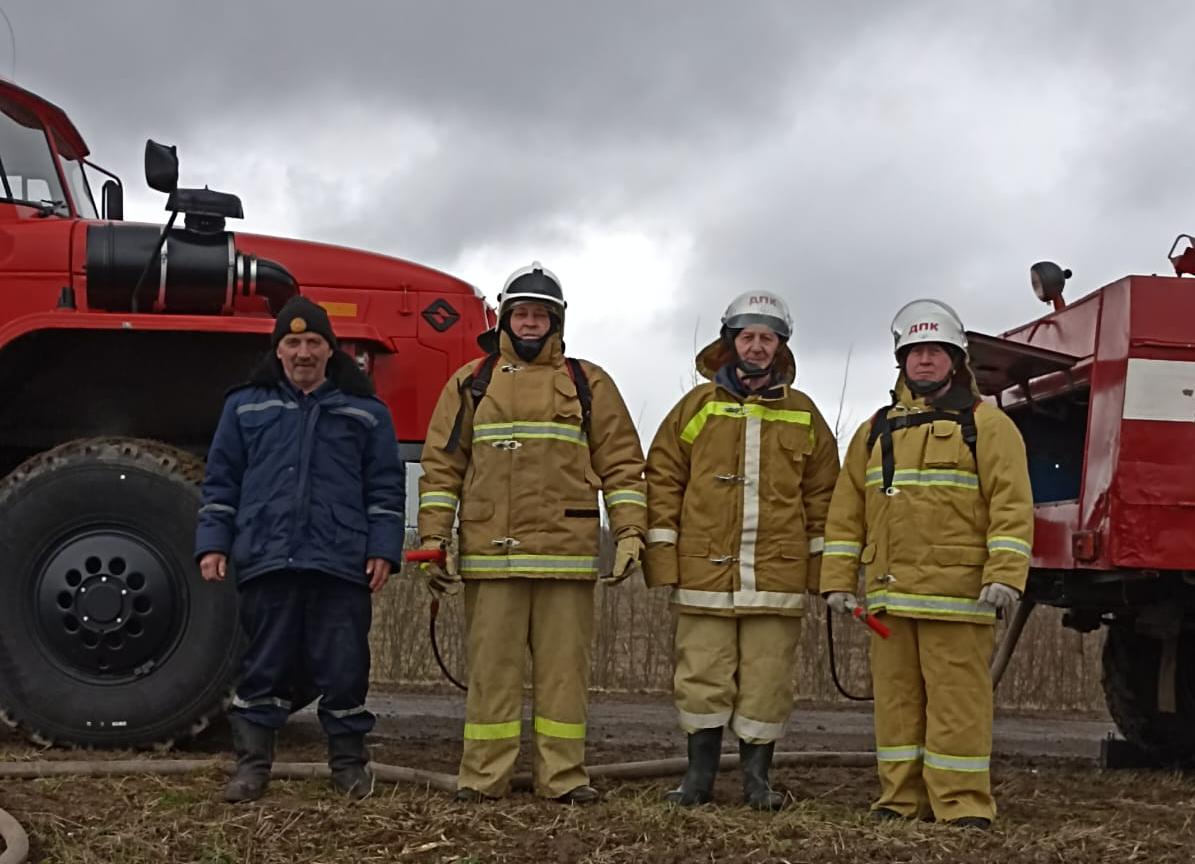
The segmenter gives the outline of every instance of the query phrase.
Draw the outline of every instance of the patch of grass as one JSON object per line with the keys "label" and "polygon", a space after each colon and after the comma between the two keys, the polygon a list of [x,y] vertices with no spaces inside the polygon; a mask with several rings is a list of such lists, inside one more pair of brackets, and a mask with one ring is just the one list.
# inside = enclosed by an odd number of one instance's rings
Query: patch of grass
{"label": "patch of grass", "polygon": [[1195,780],[1167,774],[1108,773],[1067,765],[1033,769],[1001,765],[994,776],[1001,815],[991,833],[959,830],[939,824],[869,823],[865,813],[875,790],[874,772],[865,769],[809,768],[776,770],[774,780],[791,797],[787,809],[772,816],[742,807],[740,780],[734,771],[718,779],[718,805],[681,810],[660,802],[668,783],[608,784],[604,802],[590,808],[568,807],[522,795],[479,805],[459,804],[439,792],[380,785],[374,798],[355,804],[328,794],[322,781],[274,783],[263,801],[241,807],[218,801],[220,777],[37,780],[7,784],[0,792],[0,804],[24,823],[36,847],[31,860],[76,864],[145,864],[168,861],[238,864],[414,862],[468,864],[511,862],[609,864],[721,862],[994,862],[998,864],[1124,861],[1185,864],[1195,858],[1191,824],[1195,808]]}

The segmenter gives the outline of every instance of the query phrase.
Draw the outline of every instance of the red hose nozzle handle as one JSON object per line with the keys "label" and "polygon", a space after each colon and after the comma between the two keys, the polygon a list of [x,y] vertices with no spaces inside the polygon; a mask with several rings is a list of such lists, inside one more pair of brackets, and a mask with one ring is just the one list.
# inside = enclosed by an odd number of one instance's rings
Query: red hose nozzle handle
{"label": "red hose nozzle handle", "polygon": [[443,549],[419,549],[415,550],[409,550],[404,553],[404,559],[410,563],[426,562],[442,564],[446,562],[446,551]]}
{"label": "red hose nozzle handle", "polygon": [[862,606],[855,606],[852,611],[853,617],[864,623],[875,633],[881,638],[886,639],[890,637],[890,629],[873,614],[866,613]]}

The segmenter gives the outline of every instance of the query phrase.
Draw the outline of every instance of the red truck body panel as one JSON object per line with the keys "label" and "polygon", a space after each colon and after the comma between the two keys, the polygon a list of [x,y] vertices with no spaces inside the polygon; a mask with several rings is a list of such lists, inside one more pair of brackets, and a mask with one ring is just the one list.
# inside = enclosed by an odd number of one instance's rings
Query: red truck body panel
{"label": "red truck body panel", "polygon": [[[1077,357],[1071,370],[1040,376],[1024,386],[1013,386],[1000,394],[1000,401],[1011,414],[1033,410],[1029,400],[1048,407],[1050,396],[1088,392],[1087,422],[1078,499],[1037,504],[1033,567],[1060,570],[1195,570],[1195,284],[1174,277],[1130,276],[1111,284],[1062,309],[1003,334],[1004,339]],[[1028,441],[1032,460],[1034,441]]]}

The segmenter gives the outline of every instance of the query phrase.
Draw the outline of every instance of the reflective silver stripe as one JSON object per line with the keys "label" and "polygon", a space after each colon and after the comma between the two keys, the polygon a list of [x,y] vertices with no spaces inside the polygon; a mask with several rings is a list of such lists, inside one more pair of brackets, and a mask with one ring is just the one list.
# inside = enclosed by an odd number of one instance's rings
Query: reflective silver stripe
{"label": "reflective silver stripe", "polygon": [[214,503],[204,504],[199,510],[198,513],[217,512],[226,512],[234,514],[237,512],[237,508],[229,505]]}
{"label": "reflective silver stripe", "polygon": [[512,439],[543,440],[561,440],[578,444],[587,444],[587,436],[580,426],[550,422],[516,421],[509,423],[478,424],[474,427],[473,440],[477,442]]}
{"label": "reflective silver stripe", "polygon": [[420,505],[420,509],[441,508],[456,510],[458,501],[458,496],[453,493],[447,492],[425,492],[420,495],[419,499]]}
{"label": "reflective silver stripe", "polygon": [[688,712],[677,708],[680,724],[685,729],[707,729],[725,726],[732,716],[732,711],[728,709],[724,711],[703,714]]}
{"label": "reflective silver stripe", "polygon": [[266,697],[250,700],[246,700],[234,694],[232,705],[237,708],[244,709],[249,709],[259,707],[277,707],[289,711],[293,704],[288,700],[272,697]]}
{"label": "reflective silver stripe", "polygon": [[376,427],[379,421],[369,412],[363,409],[350,406],[340,406],[329,409],[328,413],[342,415],[352,417],[365,423],[371,427]]}
{"label": "reflective silver stripe", "polygon": [[824,550],[825,542],[823,537],[814,537],[809,539],[808,544],[808,550],[810,555],[821,554]]}
{"label": "reflective silver stripe", "polygon": [[766,591],[746,591],[740,590],[733,593],[733,602],[736,607],[757,608],[804,609],[807,601],[805,593]]}
{"label": "reflective silver stripe", "polygon": [[759,524],[759,500],[760,456],[762,421],[758,415],[748,415],[745,425],[743,504],[740,549],[739,547],[740,583],[743,592],[754,592],[756,587],[755,558]]}
{"label": "reflective silver stripe", "polygon": [[241,405],[236,408],[237,415],[258,411],[267,410],[272,408],[297,409],[297,403],[284,401],[277,399],[273,399],[255,403],[248,403]]}
{"label": "reflective silver stripe", "polygon": [[675,545],[678,539],[678,531],[668,528],[654,528],[648,530],[646,536],[646,544],[663,543]]}
{"label": "reflective silver stripe", "polygon": [[534,572],[579,574],[583,575],[596,574],[598,569],[598,558],[583,556],[516,555],[504,556],[466,555],[461,557],[460,568],[461,572]]}
{"label": "reflective silver stripe", "polygon": [[825,557],[845,557],[856,558],[861,554],[862,548],[862,544],[854,541],[825,541],[823,553]]}
{"label": "reflective silver stripe", "polygon": [[677,588],[673,590],[671,602],[678,605],[714,609],[755,608],[804,609],[807,602],[805,593],[762,591],[749,591],[741,590],[733,592],[709,591]]}
{"label": "reflective silver stripe", "polygon": [[905,594],[881,590],[867,594],[866,604],[869,611],[886,610],[890,612],[928,612],[947,615],[967,616],[994,619],[996,614],[994,608],[980,606],[975,599],[939,596]]}
{"label": "reflective silver stripe", "polygon": [[744,717],[736,713],[731,723],[732,730],[741,738],[751,738],[765,741],[773,741],[783,736],[786,725],[783,721],[778,723],[759,721]]}
{"label": "reflective silver stripe", "polygon": [[876,746],[877,762],[892,762],[919,761],[924,755],[924,748],[920,745],[901,745],[897,746]]}
{"label": "reflective silver stripe", "polygon": [[403,519],[405,514],[376,505],[368,508],[367,515],[384,515],[402,519]]}
{"label": "reflective silver stripe", "polygon": [[675,588],[672,593],[671,601],[676,604],[704,608],[733,609],[733,598],[729,592],[709,591]]}
{"label": "reflective silver stripe", "polygon": [[642,493],[635,490],[621,490],[604,494],[605,503],[609,507],[625,504],[632,504],[638,506],[646,507],[646,496]]}
{"label": "reflective silver stripe", "polygon": [[333,710],[321,708],[319,710],[324,713],[338,719],[367,713],[367,709],[363,704],[355,707],[347,709]]}
{"label": "reflective silver stripe", "polygon": [[[979,490],[979,476],[973,472],[939,469],[899,469],[894,472],[893,486],[950,486]],[[867,472],[865,485],[869,487],[882,485],[882,468],[871,468]]]}
{"label": "reflective silver stripe", "polygon": [[955,756],[935,753],[925,749],[924,754],[924,767],[967,773],[983,773],[990,770],[990,756]]}
{"label": "reflective silver stripe", "polygon": [[987,547],[989,552],[998,551],[1009,551],[1027,557],[1031,557],[1032,551],[1031,545],[1027,542],[1019,538],[1010,536],[993,536],[987,540]]}

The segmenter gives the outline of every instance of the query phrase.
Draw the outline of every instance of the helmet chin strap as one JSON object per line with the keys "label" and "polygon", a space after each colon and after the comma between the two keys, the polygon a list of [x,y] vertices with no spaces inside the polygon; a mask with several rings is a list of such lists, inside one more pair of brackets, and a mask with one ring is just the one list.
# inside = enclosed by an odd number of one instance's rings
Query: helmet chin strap
{"label": "helmet chin strap", "polygon": [[920,381],[909,379],[907,381],[909,388],[915,395],[922,396],[926,396],[938,391],[947,385],[951,379],[951,375],[944,379],[927,381]]}
{"label": "helmet chin strap", "polygon": [[516,335],[510,325],[510,316],[506,315],[503,319],[500,326],[509,336],[516,353],[520,359],[526,362],[533,362],[539,355],[549,337],[561,329],[559,318],[554,315],[550,316],[551,324],[547,332],[541,336],[534,339],[523,339]]}
{"label": "helmet chin strap", "polygon": [[[911,392],[918,396],[928,396],[946,387],[952,382],[961,362],[954,352],[950,351],[952,362],[949,370],[943,379],[918,381],[911,378],[906,371],[905,376],[906,382]],[[902,367],[908,355],[906,354],[901,359]]]}
{"label": "helmet chin strap", "polygon": [[740,358],[736,362],[736,367],[742,379],[755,379],[767,376],[771,374],[772,364],[762,367],[756,365]]}

